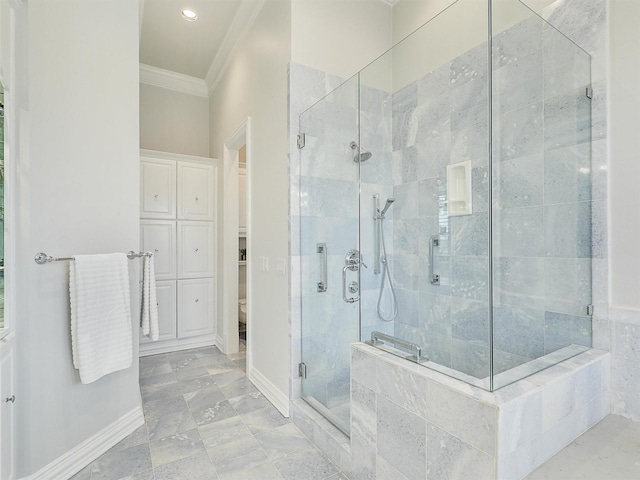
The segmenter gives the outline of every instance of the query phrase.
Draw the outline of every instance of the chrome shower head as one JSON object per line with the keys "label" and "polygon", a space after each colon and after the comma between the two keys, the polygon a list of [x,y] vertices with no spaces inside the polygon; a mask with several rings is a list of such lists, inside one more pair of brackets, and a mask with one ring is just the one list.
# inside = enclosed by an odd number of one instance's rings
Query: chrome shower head
{"label": "chrome shower head", "polygon": [[381,218],[385,218],[384,217],[387,211],[391,206],[394,201],[395,203],[395,198],[393,197],[391,197],[387,199],[385,205],[383,209],[380,213]]}
{"label": "chrome shower head", "polygon": [[353,158],[353,162],[356,163],[360,163],[365,161],[371,158],[372,155],[371,152],[365,151],[359,148],[357,143],[353,140],[350,144],[350,148],[355,151],[354,157]]}

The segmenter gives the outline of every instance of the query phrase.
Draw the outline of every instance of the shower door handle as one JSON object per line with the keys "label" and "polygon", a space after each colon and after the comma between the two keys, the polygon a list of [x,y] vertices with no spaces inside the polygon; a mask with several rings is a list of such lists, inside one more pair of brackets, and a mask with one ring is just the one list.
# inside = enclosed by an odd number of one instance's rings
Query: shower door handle
{"label": "shower door handle", "polygon": [[327,248],[325,243],[317,243],[316,250],[320,257],[320,275],[321,277],[319,282],[317,282],[317,292],[322,293],[327,291]]}
{"label": "shower door handle", "polygon": [[[348,303],[354,303],[360,300],[360,295],[359,290],[357,287],[357,282],[353,282],[347,287],[347,281],[346,279],[347,275],[347,271],[352,269],[348,266],[346,264],[343,268],[342,276],[342,280],[343,300]],[[354,289],[354,283],[355,285],[355,289],[357,292],[357,297],[347,297],[347,288],[351,291],[355,290]]]}
{"label": "shower door handle", "polygon": [[431,284],[438,285],[440,284],[440,278],[438,274],[434,274],[434,248],[439,246],[439,235],[432,235],[429,240],[429,268],[428,277]]}

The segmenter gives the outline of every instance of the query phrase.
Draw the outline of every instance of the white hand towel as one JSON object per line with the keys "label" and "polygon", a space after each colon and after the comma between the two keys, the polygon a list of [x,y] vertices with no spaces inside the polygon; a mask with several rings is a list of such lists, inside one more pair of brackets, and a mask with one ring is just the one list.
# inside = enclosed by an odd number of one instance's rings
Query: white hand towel
{"label": "white hand towel", "polygon": [[70,285],[71,329],[73,364],[79,371],[81,382],[85,384],[93,382],[105,375],[131,366],[133,353],[128,262],[126,255],[122,253],[95,255],[76,255],[70,263]]}
{"label": "white hand towel", "polygon": [[154,341],[158,340],[159,336],[157,298],[155,272],[153,255],[145,255],[143,258],[143,270],[141,308],[141,326],[143,335],[149,336],[150,339]]}

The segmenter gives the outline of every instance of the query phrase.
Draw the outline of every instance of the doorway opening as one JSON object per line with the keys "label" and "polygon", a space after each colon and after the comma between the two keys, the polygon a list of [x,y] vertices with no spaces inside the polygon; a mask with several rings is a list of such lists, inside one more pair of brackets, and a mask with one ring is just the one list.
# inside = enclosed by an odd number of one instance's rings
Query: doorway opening
{"label": "doorway opening", "polygon": [[251,267],[252,263],[251,246],[251,203],[250,198],[251,186],[251,137],[250,120],[249,116],[226,141],[224,145],[223,204],[224,233],[222,255],[223,274],[222,291],[222,323],[221,327],[222,337],[217,339],[218,344],[225,354],[232,354],[240,351],[242,342],[246,346],[247,368],[251,363]]}

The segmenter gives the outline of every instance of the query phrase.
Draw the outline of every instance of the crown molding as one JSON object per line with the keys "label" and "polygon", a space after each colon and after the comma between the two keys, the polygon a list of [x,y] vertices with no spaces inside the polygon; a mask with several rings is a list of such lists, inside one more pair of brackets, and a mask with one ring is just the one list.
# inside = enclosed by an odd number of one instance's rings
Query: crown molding
{"label": "crown molding", "polygon": [[209,95],[213,92],[221,80],[227,69],[236,50],[253,25],[266,0],[242,0],[238,9],[230,25],[219,49],[206,75],[205,80]]}
{"label": "crown molding", "polygon": [[392,7],[396,5],[400,0],[379,0],[382,2]]}
{"label": "crown molding", "polygon": [[140,64],[140,83],[151,85],[201,97],[208,98],[208,93],[207,86],[204,80],[194,77],[163,69],[145,64]]}

